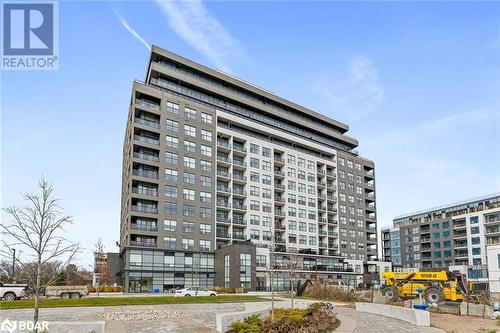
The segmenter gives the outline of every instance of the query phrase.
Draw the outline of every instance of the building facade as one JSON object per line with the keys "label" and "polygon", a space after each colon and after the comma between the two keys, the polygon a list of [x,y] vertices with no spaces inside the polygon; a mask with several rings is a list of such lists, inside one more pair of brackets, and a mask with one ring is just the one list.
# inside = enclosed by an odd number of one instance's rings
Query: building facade
{"label": "building facade", "polygon": [[424,269],[441,267],[456,271],[464,272],[472,279],[484,280],[488,278],[488,246],[500,244],[500,193],[428,210],[395,218],[393,228],[382,229],[381,233],[382,251],[383,260],[391,261],[394,268],[407,269]]}
{"label": "building facade", "polygon": [[[124,286],[128,292],[161,291],[192,285],[210,287],[229,280],[228,285],[254,289],[270,287],[265,267],[276,266],[278,261],[299,258],[302,279],[313,273],[323,279],[348,279],[355,269],[346,260],[374,260],[377,255],[377,246],[374,163],[359,156],[355,149],[359,142],[345,134],[348,126],[279,97],[265,90],[215,70],[210,69],[157,47],[153,46],[145,82],[134,81],[123,149],[122,204],[120,231],[121,275]],[[229,256],[230,265],[255,267],[256,274],[237,274],[231,270],[225,275],[224,263],[215,263],[215,259]],[[238,243],[244,248],[252,243],[256,249],[247,253],[234,249],[223,255],[216,252]],[[279,288],[286,288],[287,278],[276,279]],[[232,281],[239,275],[240,281]]]}

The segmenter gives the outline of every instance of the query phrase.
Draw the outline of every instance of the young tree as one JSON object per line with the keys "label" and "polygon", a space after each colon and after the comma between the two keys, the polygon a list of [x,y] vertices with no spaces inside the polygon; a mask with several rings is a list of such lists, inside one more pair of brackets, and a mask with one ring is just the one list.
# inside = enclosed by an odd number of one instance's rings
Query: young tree
{"label": "young tree", "polygon": [[62,266],[66,267],[75,257],[80,250],[80,244],[72,242],[63,237],[65,227],[73,223],[71,216],[64,214],[59,204],[59,200],[54,198],[54,189],[43,177],[38,184],[40,193],[24,193],[23,198],[27,204],[24,208],[13,206],[3,209],[10,217],[10,221],[0,223],[0,230],[3,235],[2,241],[3,247],[1,251],[4,256],[11,255],[15,248],[20,255],[15,259],[21,266],[26,267],[26,263],[33,262],[34,273],[32,282],[35,302],[34,309],[34,322],[38,322],[39,316],[39,301],[42,290],[54,280],[59,275],[44,269],[48,264],[58,260],[62,262]]}
{"label": "young tree", "polygon": [[294,306],[294,288],[296,281],[297,276],[297,272],[299,265],[298,256],[291,254],[289,254],[286,258],[283,263],[283,267],[288,273],[291,283],[291,308],[295,307]]}
{"label": "young tree", "polygon": [[107,258],[104,246],[101,237],[93,248],[95,248],[94,253],[94,272],[98,274],[97,287],[97,292],[99,297],[99,291],[101,284],[106,285],[111,281],[111,273],[108,266],[107,262]]}

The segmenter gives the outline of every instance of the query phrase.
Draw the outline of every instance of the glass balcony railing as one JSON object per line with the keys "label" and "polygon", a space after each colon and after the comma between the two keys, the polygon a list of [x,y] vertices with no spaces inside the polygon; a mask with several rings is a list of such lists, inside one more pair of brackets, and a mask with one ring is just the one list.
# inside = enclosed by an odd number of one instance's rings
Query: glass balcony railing
{"label": "glass balcony railing", "polygon": [[133,171],[133,175],[148,178],[155,179],[159,179],[159,176],[157,172],[145,170],[135,169]]}
{"label": "glass balcony railing", "polygon": [[136,99],[136,105],[145,107],[156,111],[160,111],[160,105],[156,103],[151,102],[146,100],[140,99]]}
{"label": "glass balcony railing", "polygon": [[153,121],[142,118],[136,117],[135,120],[135,122],[152,128],[159,129],[160,129],[160,123],[158,122]]}

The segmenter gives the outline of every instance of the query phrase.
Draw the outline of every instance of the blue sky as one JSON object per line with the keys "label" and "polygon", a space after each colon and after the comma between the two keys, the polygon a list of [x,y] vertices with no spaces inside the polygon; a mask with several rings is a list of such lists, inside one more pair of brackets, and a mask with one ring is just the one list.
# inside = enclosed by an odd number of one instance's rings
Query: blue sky
{"label": "blue sky", "polygon": [[360,154],[376,162],[378,218],[379,226],[388,226],[396,215],[500,191],[500,3],[460,2],[215,2],[163,3],[149,2],[60,2],[59,70],[51,72],[2,72],[2,207],[19,203],[19,193],[34,189],[41,174],[53,183],[64,207],[76,220],[68,232],[71,238],[80,240],[87,249],[81,256],[82,263],[89,264],[92,245],[102,236],[108,251],[117,250],[114,244],[119,238],[119,224],[122,146],[132,81],[144,78],[148,56],[147,44],[154,44],[211,67],[219,68],[349,125],[349,134],[360,141]]}

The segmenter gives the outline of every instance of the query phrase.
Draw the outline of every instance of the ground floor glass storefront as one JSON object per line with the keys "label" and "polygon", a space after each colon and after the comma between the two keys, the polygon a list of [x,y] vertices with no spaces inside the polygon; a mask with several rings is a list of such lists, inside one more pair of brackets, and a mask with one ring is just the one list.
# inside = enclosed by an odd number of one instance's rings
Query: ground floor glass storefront
{"label": "ground floor glass storefront", "polygon": [[[342,281],[346,284],[355,287],[357,287],[360,275],[350,274],[339,274],[317,273],[309,273],[296,273],[296,277],[294,280],[294,291],[296,287],[298,280],[302,284],[307,280],[316,281],[320,283],[332,283],[336,281]],[[290,277],[290,273],[281,271],[273,273],[273,291],[290,291],[292,288],[292,280]],[[257,272],[256,279],[256,291],[270,291],[270,279],[269,272]]]}
{"label": "ground floor glass storefront", "polygon": [[128,254],[128,269],[124,271],[124,277],[125,285],[128,286],[127,291],[132,293],[137,292],[168,292],[174,289],[195,286],[210,288],[214,286],[214,280],[215,276],[214,267],[214,255],[210,253],[167,252],[163,251],[139,250],[131,250]]}

